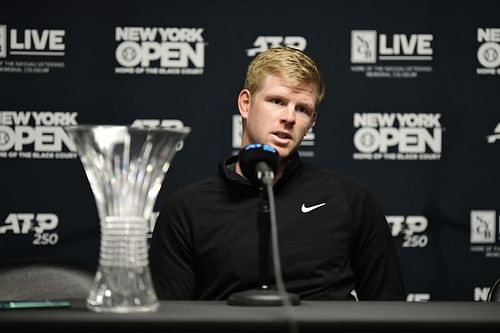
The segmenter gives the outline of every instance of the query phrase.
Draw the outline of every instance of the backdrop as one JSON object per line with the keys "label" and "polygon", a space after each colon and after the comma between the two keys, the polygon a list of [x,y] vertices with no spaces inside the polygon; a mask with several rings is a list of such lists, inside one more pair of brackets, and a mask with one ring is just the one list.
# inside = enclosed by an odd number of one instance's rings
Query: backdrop
{"label": "backdrop", "polygon": [[401,260],[409,301],[444,300],[484,301],[491,283],[500,276],[500,114],[498,105],[500,74],[500,2],[483,0],[360,1],[294,0],[280,1],[258,0],[247,2],[225,0],[199,1],[110,0],[56,1],[3,1],[0,20],[0,263],[30,260],[61,261],[96,267],[99,249],[99,224],[95,202],[78,155],[62,126],[76,124],[126,124],[193,128],[166,176],[155,207],[157,215],[166,194],[183,185],[215,173],[218,161],[238,150],[241,127],[236,104],[248,62],[259,52],[281,44],[304,50],[318,61],[326,82],[327,95],[319,110],[318,121],[299,150],[307,161],[357,177],[374,191],[386,214]]}

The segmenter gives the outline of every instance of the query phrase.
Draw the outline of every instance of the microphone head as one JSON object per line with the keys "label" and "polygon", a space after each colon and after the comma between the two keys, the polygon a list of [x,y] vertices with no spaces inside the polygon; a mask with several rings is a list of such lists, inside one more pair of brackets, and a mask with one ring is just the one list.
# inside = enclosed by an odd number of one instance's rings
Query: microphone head
{"label": "microphone head", "polygon": [[271,146],[264,144],[248,144],[240,150],[239,157],[239,162],[243,175],[247,178],[249,182],[257,186],[261,186],[261,182],[257,176],[257,164],[261,162],[265,163],[275,174],[278,167],[279,155],[275,148]]}

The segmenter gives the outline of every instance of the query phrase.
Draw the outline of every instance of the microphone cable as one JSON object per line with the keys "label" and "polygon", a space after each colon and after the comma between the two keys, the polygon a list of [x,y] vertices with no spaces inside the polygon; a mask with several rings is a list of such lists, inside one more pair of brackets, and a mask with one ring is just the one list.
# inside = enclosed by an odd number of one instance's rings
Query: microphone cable
{"label": "microphone cable", "polygon": [[291,333],[298,333],[299,331],[294,309],[291,303],[286,290],[282,274],[280,259],[278,240],[277,222],[275,204],[272,183],[266,182],[265,185],[267,193],[270,213],[271,235],[271,242],[274,272],[277,289],[282,299],[285,312],[286,319]]}

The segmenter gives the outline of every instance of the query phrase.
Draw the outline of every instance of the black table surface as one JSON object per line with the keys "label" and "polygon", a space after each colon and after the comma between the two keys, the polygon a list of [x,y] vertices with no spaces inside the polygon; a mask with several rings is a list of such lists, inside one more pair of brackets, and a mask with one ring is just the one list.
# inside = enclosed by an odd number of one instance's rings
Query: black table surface
{"label": "black table surface", "polygon": [[87,309],[83,300],[73,300],[71,308],[61,309],[30,309],[0,310],[0,332],[39,330],[45,328],[53,330],[76,331],[116,331],[125,332],[130,331],[151,332],[155,331],[172,332],[285,332],[290,331],[290,322],[296,323],[297,332],[427,332],[431,331],[468,332],[500,332],[500,303],[466,302],[380,302],[302,301],[301,305],[293,307],[293,321],[289,319],[287,311],[281,307],[229,306],[225,302],[213,301],[162,301],[158,311],[147,313],[133,313],[121,314],[95,313]]}

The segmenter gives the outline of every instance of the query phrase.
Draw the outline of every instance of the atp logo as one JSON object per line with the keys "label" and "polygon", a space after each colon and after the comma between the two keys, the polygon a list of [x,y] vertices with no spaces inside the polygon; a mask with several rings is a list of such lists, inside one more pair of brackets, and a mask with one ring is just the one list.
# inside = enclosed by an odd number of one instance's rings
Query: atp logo
{"label": "atp logo", "polygon": [[[183,129],[185,126],[182,120],[176,119],[137,119],[132,123],[131,127],[140,128],[164,128],[178,130]],[[184,141],[180,140],[178,143],[176,149],[177,151],[181,151],[184,146]]]}
{"label": "atp logo", "polygon": [[48,213],[12,213],[7,216],[4,225],[0,225],[0,235],[10,233],[16,235],[26,235],[32,233],[34,237],[33,241],[33,245],[53,245],[57,244],[59,237],[57,230],[59,223],[59,219],[57,215]]}
{"label": "atp logo", "polygon": [[285,46],[297,49],[304,51],[307,45],[307,41],[304,37],[300,36],[258,36],[253,44],[254,48],[248,49],[246,50],[247,56],[252,57],[269,49],[276,47]]}
{"label": "atp logo", "polygon": [[402,247],[409,248],[422,248],[427,246],[429,241],[428,235],[426,233],[429,224],[428,219],[424,216],[385,216],[390,227],[392,236],[397,237],[402,236],[403,238]]}

